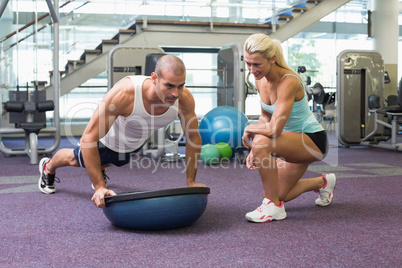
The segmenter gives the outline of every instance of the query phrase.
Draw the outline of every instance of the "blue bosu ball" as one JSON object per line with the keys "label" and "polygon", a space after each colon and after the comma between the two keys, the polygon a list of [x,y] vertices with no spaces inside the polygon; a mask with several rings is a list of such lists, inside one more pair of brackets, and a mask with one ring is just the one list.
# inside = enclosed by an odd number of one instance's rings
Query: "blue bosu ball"
{"label": "blue bosu ball", "polygon": [[200,218],[206,208],[208,195],[211,190],[207,187],[188,187],[184,188],[179,188],[155,191],[125,193],[121,193],[114,196],[105,196],[106,205],[103,211],[106,217],[116,226],[129,229],[142,230],[159,230],[179,228],[190,225]]}

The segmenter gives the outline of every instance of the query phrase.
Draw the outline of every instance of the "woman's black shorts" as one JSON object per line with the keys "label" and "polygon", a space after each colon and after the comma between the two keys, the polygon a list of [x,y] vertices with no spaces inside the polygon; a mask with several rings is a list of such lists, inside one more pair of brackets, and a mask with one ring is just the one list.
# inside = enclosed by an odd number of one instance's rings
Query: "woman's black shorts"
{"label": "woman's black shorts", "polygon": [[325,157],[328,152],[329,145],[328,140],[328,138],[326,133],[323,129],[323,131],[321,131],[313,133],[305,133],[306,135],[310,137],[310,138],[320,150],[322,153],[324,157]]}

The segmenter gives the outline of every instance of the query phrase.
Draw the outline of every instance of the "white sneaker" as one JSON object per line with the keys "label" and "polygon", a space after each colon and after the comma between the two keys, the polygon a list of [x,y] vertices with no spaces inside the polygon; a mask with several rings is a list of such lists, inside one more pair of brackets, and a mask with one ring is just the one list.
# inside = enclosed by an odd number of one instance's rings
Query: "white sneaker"
{"label": "white sneaker", "polygon": [[44,169],[46,164],[50,161],[50,159],[46,157],[40,160],[39,165],[39,169],[40,175],[38,183],[39,190],[44,193],[47,194],[53,194],[56,192],[54,183],[56,182],[60,182],[60,181],[56,176],[55,178],[55,174],[47,174]]}
{"label": "white sneaker", "polygon": [[261,223],[262,222],[269,222],[275,220],[282,220],[286,218],[286,213],[284,205],[284,202],[280,201],[280,206],[275,205],[272,201],[266,198],[264,198],[264,199],[261,206],[260,206],[255,210],[246,214],[245,217],[248,221]]}
{"label": "white sneaker", "polygon": [[333,196],[333,192],[337,182],[337,178],[335,174],[331,173],[332,174],[323,174],[322,176],[325,182],[323,187],[317,191],[315,191],[319,193],[319,197],[315,200],[315,204],[319,206],[327,206],[332,203]]}

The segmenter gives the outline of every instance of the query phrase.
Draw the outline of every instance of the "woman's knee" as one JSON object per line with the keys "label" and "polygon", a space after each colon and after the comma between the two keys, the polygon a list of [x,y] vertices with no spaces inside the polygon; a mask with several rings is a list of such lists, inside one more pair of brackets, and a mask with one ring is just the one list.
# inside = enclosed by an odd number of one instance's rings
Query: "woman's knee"
{"label": "woman's knee", "polygon": [[269,155],[271,151],[271,145],[272,143],[271,139],[261,135],[257,135],[253,140],[252,144],[252,148],[254,156],[257,157],[263,157]]}

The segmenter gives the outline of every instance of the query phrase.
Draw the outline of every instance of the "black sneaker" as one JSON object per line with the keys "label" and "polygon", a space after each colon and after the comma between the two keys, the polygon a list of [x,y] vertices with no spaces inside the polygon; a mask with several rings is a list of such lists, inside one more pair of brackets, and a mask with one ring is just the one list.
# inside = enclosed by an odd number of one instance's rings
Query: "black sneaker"
{"label": "black sneaker", "polygon": [[46,194],[52,194],[56,192],[54,184],[56,178],[57,182],[59,182],[58,178],[55,177],[55,174],[45,174],[44,170],[45,164],[51,159],[47,158],[42,158],[39,164],[39,168],[40,176],[39,180],[38,185],[40,191]]}
{"label": "black sneaker", "polygon": [[[103,178],[107,189],[107,180],[111,180],[110,179],[107,175],[105,171],[107,170],[102,170],[102,172]],[[91,184],[91,188],[94,190],[95,190],[94,186],[95,185]]]}

